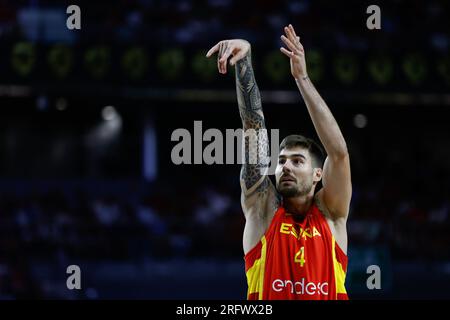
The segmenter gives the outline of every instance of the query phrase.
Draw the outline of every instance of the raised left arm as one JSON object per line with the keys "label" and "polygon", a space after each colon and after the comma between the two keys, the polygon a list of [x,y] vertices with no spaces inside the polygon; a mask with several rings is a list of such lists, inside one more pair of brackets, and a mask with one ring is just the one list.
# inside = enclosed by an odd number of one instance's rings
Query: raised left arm
{"label": "raised left arm", "polygon": [[292,26],[290,24],[289,27],[285,27],[286,36],[281,37],[289,50],[283,48],[279,49],[290,58],[291,68],[291,72],[295,80],[304,100],[316,131],[325,149],[327,156],[324,165],[322,177],[323,193],[323,201],[329,212],[333,218],[346,218],[348,215],[352,191],[349,155],[345,140],[338,125],[329,108],[316,89],[309,78],[307,73],[304,49]]}

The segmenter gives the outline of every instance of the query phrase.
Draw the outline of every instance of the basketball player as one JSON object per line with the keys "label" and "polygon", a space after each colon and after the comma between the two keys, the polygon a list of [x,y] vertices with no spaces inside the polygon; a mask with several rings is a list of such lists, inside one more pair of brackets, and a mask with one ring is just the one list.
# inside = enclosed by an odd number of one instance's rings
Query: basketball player
{"label": "basketball player", "polygon": [[[289,25],[283,29],[285,33],[281,38],[286,46],[279,49],[290,59],[291,73],[303,98],[317,133],[325,149],[327,156],[323,164],[322,148],[312,140],[299,135],[290,135],[281,142],[278,162],[275,173],[276,187],[263,172],[262,165],[244,163],[240,177],[242,192],[241,203],[246,220],[243,238],[243,245],[248,286],[247,299],[312,299],[317,300],[348,299],[345,284],[347,265],[347,241],[346,224],[352,192],[349,156],[344,138],[330,110],[313,85],[307,73],[304,49],[293,27]],[[220,73],[226,74],[228,61],[235,69],[238,106],[244,129],[263,129],[265,125],[259,90],[256,84],[251,62],[251,49],[248,41],[236,39],[221,41],[209,50],[207,57],[218,51],[218,68]],[[246,159],[254,150],[248,150],[250,142],[246,139]],[[286,112],[286,121],[296,121],[301,127],[300,119],[293,119]],[[318,182],[322,180],[322,189],[316,190]],[[260,137],[267,145],[267,135]]]}

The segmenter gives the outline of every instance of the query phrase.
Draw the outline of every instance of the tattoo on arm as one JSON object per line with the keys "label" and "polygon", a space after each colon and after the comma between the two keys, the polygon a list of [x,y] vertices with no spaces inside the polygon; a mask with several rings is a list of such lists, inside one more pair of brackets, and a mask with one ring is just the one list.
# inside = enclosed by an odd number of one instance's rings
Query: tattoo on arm
{"label": "tattoo on arm", "polygon": [[[249,195],[256,191],[262,195],[267,195],[269,188],[273,186],[268,176],[262,174],[264,169],[269,165],[262,162],[263,157],[269,157],[269,141],[264,119],[259,88],[256,83],[251,62],[251,54],[249,50],[247,55],[236,63],[236,90],[240,116],[243,123],[244,132],[251,129],[256,130],[256,135],[257,143],[250,143],[250,138],[244,134],[245,144],[245,162],[242,167],[241,172],[241,179],[245,187],[244,195]],[[250,158],[257,159],[257,163],[250,163]],[[253,189],[257,185],[255,191]]]}

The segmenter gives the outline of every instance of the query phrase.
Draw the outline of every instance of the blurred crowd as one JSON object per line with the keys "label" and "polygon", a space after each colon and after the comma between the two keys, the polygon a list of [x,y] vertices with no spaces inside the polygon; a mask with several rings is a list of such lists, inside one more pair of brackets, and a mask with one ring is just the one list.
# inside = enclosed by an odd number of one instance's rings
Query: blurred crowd
{"label": "blurred crowd", "polygon": [[[60,254],[84,258],[107,259],[139,259],[143,257],[166,258],[174,256],[183,257],[196,255],[220,257],[240,256],[240,238],[243,222],[238,201],[234,201],[227,193],[206,186],[198,190],[168,190],[164,192],[156,190],[138,197],[107,193],[102,195],[87,193],[82,190],[66,192],[56,189],[45,192],[35,192],[20,196],[2,192],[0,203],[1,248],[6,256],[13,256],[18,253],[32,257],[56,257]],[[123,192],[133,194],[124,187]],[[173,193],[177,194],[174,199]]]}
{"label": "blurred crowd", "polygon": [[[200,0],[177,0],[173,1],[161,0],[77,1],[68,2],[60,1],[15,1],[1,0],[0,5],[0,37],[13,39],[24,38],[45,42],[72,41],[109,41],[115,43],[145,43],[151,45],[208,45],[222,38],[244,38],[253,43],[268,45],[278,45],[283,26],[292,23],[302,34],[307,45],[310,43],[342,48],[379,48],[384,45],[407,43],[403,37],[410,35],[414,42],[438,49],[449,49],[449,31],[446,23],[450,5],[445,1],[407,1],[403,0],[377,3],[381,8],[384,39],[368,36],[365,22],[368,16],[366,12],[368,4],[360,1],[352,0],[343,5],[337,2],[304,0],[288,1],[272,1]],[[74,3],[80,6],[82,15],[82,32],[76,35],[58,27],[65,24],[66,15],[64,7]]]}
{"label": "blurred crowd", "polygon": [[[3,258],[20,255],[39,258],[56,257],[60,254],[84,258],[126,259],[188,257],[236,258],[242,255],[241,238],[245,221],[240,206],[238,189],[228,191],[225,187],[206,184],[195,189],[170,188],[148,192],[142,196],[125,196],[112,193],[99,195],[80,190],[68,193],[56,189],[46,192],[40,191],[22,195],[2,192],[0,196],[0,246]],[[408,195],[404,183],[392,179],[387,184],[383,181],[364,188],[355,184],[348,227],[350,245],[386,243],[394,249],[394,258],[428,258],[439,259],[450,258],[449,252],[444,248],[450,241],[450,204],[445,197],[440,197],[431,191]]]}
{"label": "blurred crowd", "polygon": [[[36,278],[30,273],[35,261],[44,261],[49,264],[66,265],[68,261],[114,261],[140,264],[149,261],[192,260],[197,258],[210,261],[237,260],[243,259],[242,236],[245,222],[240,203],[239,166],[176,166],[163,157],[170,155],[170,145],[163,140],[166,129],[158,139],[161,154],[157,180],[149,182],[126,175],[119,179],[112,179],[106,175],[80,177],[80,180],[55,178],[51,181],[39,175],[34,179],[9,177],[0,179],[0,292],[9,292],[12,296],[31,295]],[[411,108],[409,120],[402,122],[402,130],[398,130],[398,125],[404,118],[402,110],[380,109],[369,114],[370,126],[363,130],[351,127],[351,112],[345,112],[345,116],[336,113],[345,134],[351,158],[353,187],[352,203],[348,223],[349,259],[353,248],[384,247],[394,261],[431,261],[444,262],[450,260],[450,204],[448,196],[450,192],[450,149],[444,147],[449,138],[442,113],[433,114],[433,109]],[[137,164],[130,160],[130,152],[118,152],[117,158],[123,167],[133,167]],[[276,118],[284,116],[268,108],[267,117],[275,127],[281,127]],[[285,124],[284,130],[298,132],[297,123]],[[171,126],[171,118],[158,120],[162,127]],[[33,159],[33,151],[26,154],[26,159]],[[222,114],[221,120],[234,122]],[[123,139],[125,145],[131,140]]]}

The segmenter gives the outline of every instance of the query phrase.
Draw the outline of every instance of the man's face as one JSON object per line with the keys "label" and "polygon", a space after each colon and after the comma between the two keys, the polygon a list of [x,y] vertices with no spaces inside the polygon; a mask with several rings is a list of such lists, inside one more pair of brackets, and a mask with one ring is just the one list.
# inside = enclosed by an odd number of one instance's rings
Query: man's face
{"label": "man's face", "polygon": [[279,155],[277,168],[275,172],[276,182],[276,187],[279,193],[284,197],[293,197],[305,195],[309,193],[316,182],[320,181],[321,175],[321,168],[313,168],[313,164],[311,156],[308,150],[301,147],[295,147],[288,149],[282,149]]}

